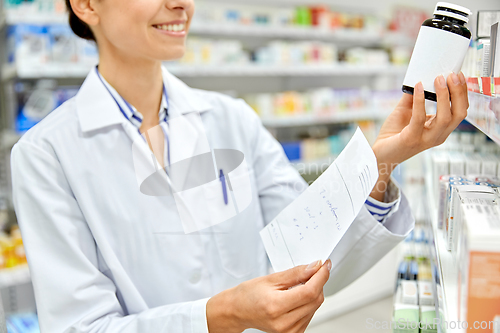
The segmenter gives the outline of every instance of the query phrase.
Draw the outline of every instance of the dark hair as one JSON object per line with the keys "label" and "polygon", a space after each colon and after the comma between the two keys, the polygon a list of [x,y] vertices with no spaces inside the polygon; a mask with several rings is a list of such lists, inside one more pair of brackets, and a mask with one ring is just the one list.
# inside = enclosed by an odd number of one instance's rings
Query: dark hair
{"label": "dark hair", "polygon": [[72,30],[76,35],[84,39],[95,41],[96,41],[93,33],[88,25],[77,17],[74,12],[71,6],[70,0],[66,0],[66,4],[69,14],[69,23]]}

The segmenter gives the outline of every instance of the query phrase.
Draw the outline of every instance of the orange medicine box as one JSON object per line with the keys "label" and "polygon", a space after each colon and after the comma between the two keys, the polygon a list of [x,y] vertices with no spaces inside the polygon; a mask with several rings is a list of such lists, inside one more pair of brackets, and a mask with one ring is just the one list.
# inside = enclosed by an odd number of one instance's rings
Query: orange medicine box
{"label": "orange medicine box", "polygon": [[[459,251],[458,297],[459,303],[459,321],[467,321],[468,325],[467,332],[497,332],[500,327],[500,322],[495,322],[495,318],[500,314],[500,211],[497,200],[464,200],[461,205],[463,220]],[[479,329],[473,325],[483,325]]]}

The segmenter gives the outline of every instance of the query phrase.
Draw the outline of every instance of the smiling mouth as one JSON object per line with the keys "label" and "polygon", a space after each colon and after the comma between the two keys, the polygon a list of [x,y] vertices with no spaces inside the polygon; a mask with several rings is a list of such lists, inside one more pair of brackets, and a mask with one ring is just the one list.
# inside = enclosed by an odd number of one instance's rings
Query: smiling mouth
{"label": "smiling mouth", "polygon": [[187,26],[183,23],[179,23],[181,24],[167,24],[153,25],[154,28],[165,31],[174,32],[184,32],[186,27]]}

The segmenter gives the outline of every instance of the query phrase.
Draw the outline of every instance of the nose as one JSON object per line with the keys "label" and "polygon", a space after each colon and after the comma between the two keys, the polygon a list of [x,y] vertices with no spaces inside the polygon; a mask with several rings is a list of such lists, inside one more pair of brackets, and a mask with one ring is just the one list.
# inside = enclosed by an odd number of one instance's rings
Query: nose
{"label": "nose", "polygon": [[179,9],[182,10],[187,10],[192,6],[194,5],[194,1],[192,0],[166,0],[166,7],[171,10]]}

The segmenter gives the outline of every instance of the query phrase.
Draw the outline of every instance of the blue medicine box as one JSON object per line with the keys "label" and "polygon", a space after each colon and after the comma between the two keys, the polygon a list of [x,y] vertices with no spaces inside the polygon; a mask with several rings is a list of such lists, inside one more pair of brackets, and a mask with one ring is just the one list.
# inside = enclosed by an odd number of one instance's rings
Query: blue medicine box
{"label": "blue medicine box", "polygon": [[302,159],[301,158],[301,145],[300,141],[296,141],[298,142],[288,142],[282,143],[282,145],[286,155],[290,161],[294,161]]}

